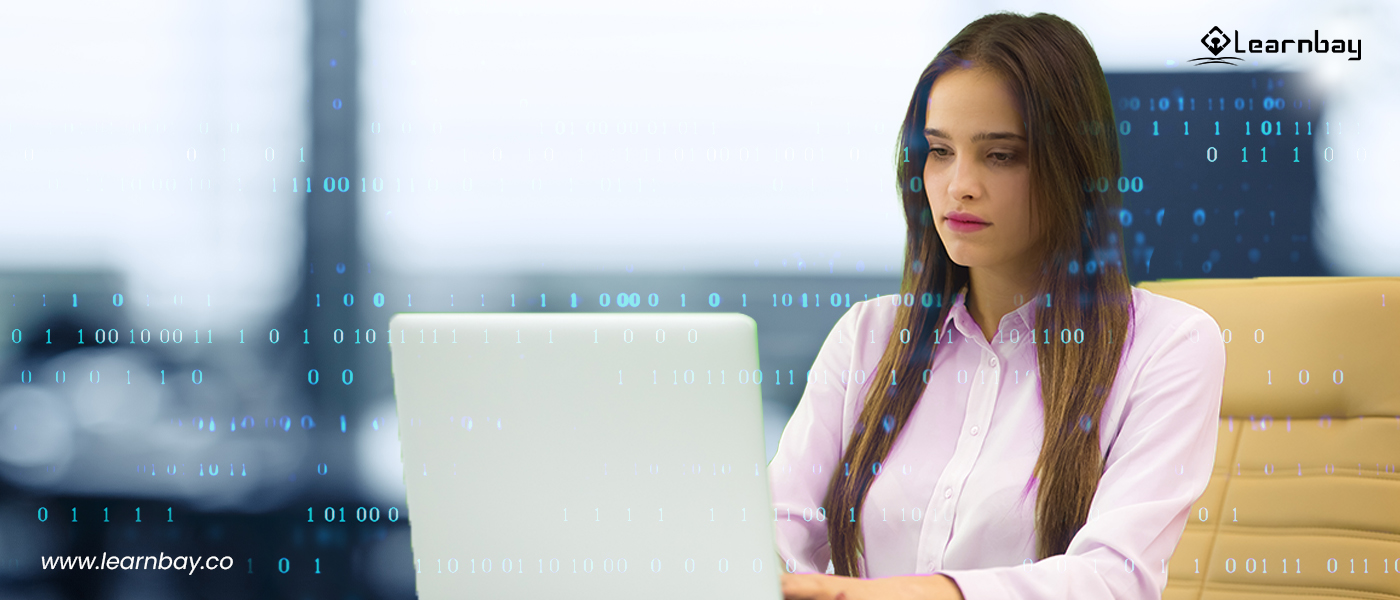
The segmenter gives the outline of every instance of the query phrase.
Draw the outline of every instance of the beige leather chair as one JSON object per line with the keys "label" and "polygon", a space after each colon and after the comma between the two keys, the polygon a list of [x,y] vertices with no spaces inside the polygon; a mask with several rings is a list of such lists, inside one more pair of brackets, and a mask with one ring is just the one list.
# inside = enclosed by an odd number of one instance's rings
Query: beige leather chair
{"label": "beige leather chair", "polygon": [[1215,470],[1206,491],[1192,509],[1182,539],[1167,567],[1169,582],[1163,597],[1170,600],[1201,599],[1329,598],[1400,599],[1400,405],[1400,277],[1277,277],[1227,280],[1170,280],[1139,283],[1139,287],[1198,306],[1213,316],[1225,335],[1227,359]]}

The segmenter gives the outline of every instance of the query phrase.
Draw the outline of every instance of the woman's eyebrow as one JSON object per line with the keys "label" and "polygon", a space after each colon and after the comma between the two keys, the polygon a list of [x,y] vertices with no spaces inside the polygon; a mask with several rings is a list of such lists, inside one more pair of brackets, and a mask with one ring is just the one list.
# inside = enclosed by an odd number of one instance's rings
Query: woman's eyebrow
{"label": "woman's eyebrow", "polygon": [[[981,132],[974,135],[971,139],[972,143],[985,140],[1006,139],[1014,139],[1022,141],[1026,141],[1025,136],[1010,132]],[[946,139],[953,139],[951,136],[941,130],[934,128],[926,128],[924,132],[926,136],[940,137]]]}

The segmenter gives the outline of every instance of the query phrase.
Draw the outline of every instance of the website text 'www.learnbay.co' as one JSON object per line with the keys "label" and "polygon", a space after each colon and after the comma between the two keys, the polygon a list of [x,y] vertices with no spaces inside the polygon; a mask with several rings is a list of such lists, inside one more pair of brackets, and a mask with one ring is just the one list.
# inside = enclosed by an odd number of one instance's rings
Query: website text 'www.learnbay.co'
{"label": "website text 'www.learnbay.co'", "polygon": [[229,570],[233,564],[232,556],[214,556],[205,557],[185,556],[166,556],[163,552],[157,556],[110,556],[105,553],[101,556],[41,556],[42,569],[69,570],[82,570],[153,569],[187,571],[192,576],[196,570]]}

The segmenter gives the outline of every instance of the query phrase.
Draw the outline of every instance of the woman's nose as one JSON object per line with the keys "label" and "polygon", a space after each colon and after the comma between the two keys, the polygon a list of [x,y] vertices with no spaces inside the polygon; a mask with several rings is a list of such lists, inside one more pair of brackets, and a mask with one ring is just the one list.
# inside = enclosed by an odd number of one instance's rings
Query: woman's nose
{"label": "woman's nose", "polygon": [[949,196],[953,198],[975,198],[980,196],[982,184],[979,173],[973,161],[957,157],[954,162],[948,188]]}

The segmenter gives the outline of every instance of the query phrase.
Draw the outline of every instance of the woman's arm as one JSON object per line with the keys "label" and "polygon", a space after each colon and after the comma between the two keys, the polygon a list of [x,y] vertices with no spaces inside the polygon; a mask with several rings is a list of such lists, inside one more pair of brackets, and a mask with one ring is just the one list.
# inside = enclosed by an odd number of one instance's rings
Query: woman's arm
{"label": "woman's arm", "polygon": [[785,427],[775,457],[767,467],[774,510],[777,549],[784,562],[794,567],[781,572],[808,573],[825,573],[830,557],[826,531],[826,519],[823,506],[833,469],[837,466],[842,449],[842,423],[847,385],[843,381],[842,372],[850,369],[856,341],[854,333],[865,303],[857,303],[836,322],[820,349],[800,401]]}

